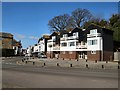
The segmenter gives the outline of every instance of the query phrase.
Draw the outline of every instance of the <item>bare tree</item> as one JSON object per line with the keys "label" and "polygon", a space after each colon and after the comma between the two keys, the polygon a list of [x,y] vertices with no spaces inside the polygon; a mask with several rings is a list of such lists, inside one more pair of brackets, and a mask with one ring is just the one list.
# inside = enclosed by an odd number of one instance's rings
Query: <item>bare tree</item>
{"label": "bare tree", "polygon": [[51,19],[48,23],[48,25],[51,31],[55,31],[60,32],[62,30],[66,30],[68,26],[69,28],[70,24],[71,23],[73,23],[69,21],[71,20],[69,15],[68,14],[64,14],[64,15],[55,16],[55,17]]}
{"label": "bare tree", "polygon": [[75,10],[72,12],[72,17],[76,26],[77,27],[81,27],[82,24],[87,21],[90,20],[91,16],[92,18],[92,14],[86,9],[81,9],[79,8]]}

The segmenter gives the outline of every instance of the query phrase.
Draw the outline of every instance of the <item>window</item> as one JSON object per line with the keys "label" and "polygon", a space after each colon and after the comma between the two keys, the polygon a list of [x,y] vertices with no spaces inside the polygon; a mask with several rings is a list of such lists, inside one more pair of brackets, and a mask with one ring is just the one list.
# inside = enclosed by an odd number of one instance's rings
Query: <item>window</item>
{"label": "window", "polygon": [[61,47],[62,45],[63,47],[68,45],[66,44],[68,43],[61,43]]}
{"label": "window", "polygon": [[73,36],[79,37],[78,36],[78,32],[74,33],[73,32]]}
{"label": "window", "polygon": [[67,34],[64,34],[63,37],[67,37]]}
{"label": "window", "polygon": [[97,40],[88,40],[88,45],[97,45]]}
{"label": "window", "polygon": [[96,51],[91,51],[91,54],[96,54]]}
{"label": "window", "polygon": [[73,33],[73,36],[76,36],[76,33]]}
{"label": "window", "polygon": [[69,46],[75,46],[75,42],[71,42],[70,41]]}
{"label": "window", "polygon": [[97,33],[97,29],[93,29],[95,30],[90,30],[90,34],[96,34]]}
{"label": "window", "polygon": [[52,40],[55,41],[56,41],[56,37],[54,36],[52,36]]}

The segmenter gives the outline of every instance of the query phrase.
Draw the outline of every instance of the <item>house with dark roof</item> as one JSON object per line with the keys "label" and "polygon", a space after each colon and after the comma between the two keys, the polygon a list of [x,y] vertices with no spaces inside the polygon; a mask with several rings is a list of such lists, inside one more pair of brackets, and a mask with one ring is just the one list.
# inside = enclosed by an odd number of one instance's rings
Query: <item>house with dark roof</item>
{"label": "house with dark roof", "polygon": [[50,39],[47,40],[47,55],[49,58],[53,58],[70,59],[81,59],[96,60],[100,61],[113,60],[113,31],[110,30],[93,24],[91,24],[91,25],[86,28],[88,29],[84,29],[76,28],[72,30],[68,31],[63,31],[60,33],[54,32],[50,35]]}

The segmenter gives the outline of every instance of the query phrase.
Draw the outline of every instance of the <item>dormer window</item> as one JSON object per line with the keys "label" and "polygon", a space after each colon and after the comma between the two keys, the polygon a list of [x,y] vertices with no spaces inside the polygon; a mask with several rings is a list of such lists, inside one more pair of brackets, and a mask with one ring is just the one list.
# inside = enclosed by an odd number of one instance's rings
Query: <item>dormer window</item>
{"label": "dormer window", "polygon": [[90,34],[96,34],[97,33],[97,29],[93,29],[95,30],[90,30]]}
{"label": "dormer window", "polygon": [[73,33],[73,36],[76,36],[76,33]]}
{"label": "dormer window", "polygon": [[73,32],[73,36],[77,36],[76,37],[78,36],[78,32],[74,33]]}
{"label": "dormer window", "polygon": [[52,40],[55,41],[56,39],[55,38],[57,37],[53,36],[52,35]]}
{"label": "dormer window", "polygon": [[63,37],[67,37],[67,34],[64,34]]}

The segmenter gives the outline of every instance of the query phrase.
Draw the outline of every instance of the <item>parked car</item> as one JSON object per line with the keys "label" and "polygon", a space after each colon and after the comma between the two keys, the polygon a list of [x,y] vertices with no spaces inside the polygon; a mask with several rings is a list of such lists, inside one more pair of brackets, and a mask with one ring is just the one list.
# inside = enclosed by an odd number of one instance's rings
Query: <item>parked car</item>
{"label": "parked car", "polygon": [[38,58],[47,58],[47,56],[43,53],[38,53]]}

